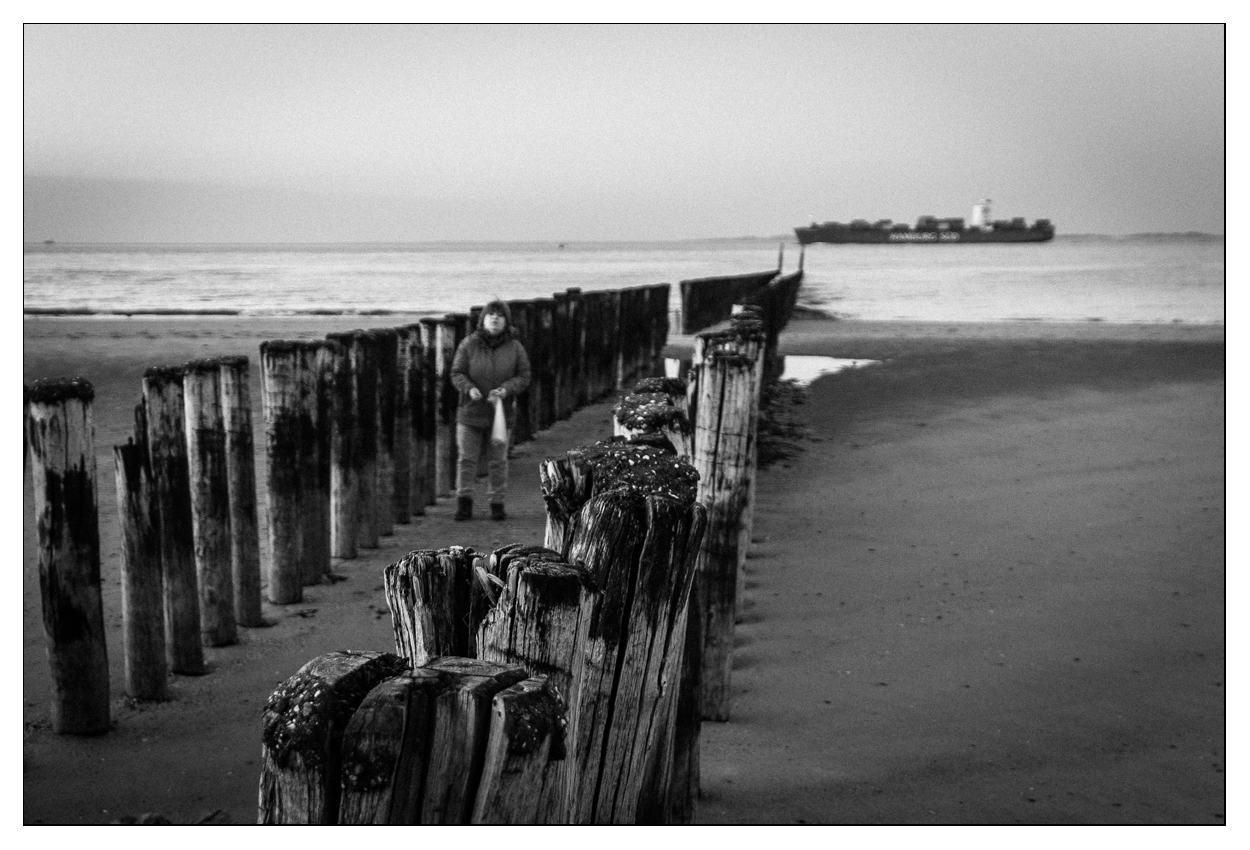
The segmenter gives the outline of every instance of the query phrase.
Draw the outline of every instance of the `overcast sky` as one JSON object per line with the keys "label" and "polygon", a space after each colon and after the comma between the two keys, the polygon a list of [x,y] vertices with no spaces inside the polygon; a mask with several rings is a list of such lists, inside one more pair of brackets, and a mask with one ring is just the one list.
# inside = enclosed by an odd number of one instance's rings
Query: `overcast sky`
{"label": "overcast sky", "polygon": [[49,26],[25,26],[25,239],[69,241],[340,241],[669,239],[781,234],[809,220],[969,215],[973,201],[992,197],[995,217],[1052,218],[1061,233],[1224,230],[1224,29],[1217,26],[504,26]]}

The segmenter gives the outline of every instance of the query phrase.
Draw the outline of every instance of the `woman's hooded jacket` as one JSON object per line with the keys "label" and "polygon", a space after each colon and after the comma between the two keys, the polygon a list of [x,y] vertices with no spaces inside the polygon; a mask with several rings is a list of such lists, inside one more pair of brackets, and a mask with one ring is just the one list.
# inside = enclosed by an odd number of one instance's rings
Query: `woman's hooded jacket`
{"label": "woman's hooded jacket", "polygon": [[[487,398],[490,391],[501,386],[505,390],[504,405],[510,430],[515,420],[515,398],[531,384],[531,368],[527,353],[516,335],[511,322],[511,311],[504,301],[492,301],[483,308],[477,329],[461,342],[455,353],[451,369],[451,381],[459,393],[456,423],[490,429],[494,415],[493,404]],[[493,337],[485,330],[484,319],[491,311],[505,317],[505,326],[499,334]],[[472,400],[469,392],[475,386],[481,393],[481,400]]]}

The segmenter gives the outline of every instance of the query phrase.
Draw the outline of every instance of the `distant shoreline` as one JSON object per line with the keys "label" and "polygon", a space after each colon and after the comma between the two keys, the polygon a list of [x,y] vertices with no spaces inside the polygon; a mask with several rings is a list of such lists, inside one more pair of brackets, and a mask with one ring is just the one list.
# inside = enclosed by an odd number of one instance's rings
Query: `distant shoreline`
{"label": "distant shoreline", "polygon": [[[660,239],[570,239],[502,240],[442,239],[399,241],[378,241],[250,242],[244,241],[178,242],[106,241],[55,241],[50,243],[40,240],[23,242],[24,249],[53,253],[63,248],[134,247],[231,249],[236,248],[308,248],[357,247],[373,249],[384,247],[478,246],[487,245],[547,246],[556,250],[593,246],[720,244],[738,242],[783,242],[798,245],[794,232],[767,236],[695,237]],[[1137,241],[1162,240],[1225,241],[1226,235],[1196,231],[1178,232],[1146,232],[1122,234],[1076,233],[1056,233],[1055,241]]]}

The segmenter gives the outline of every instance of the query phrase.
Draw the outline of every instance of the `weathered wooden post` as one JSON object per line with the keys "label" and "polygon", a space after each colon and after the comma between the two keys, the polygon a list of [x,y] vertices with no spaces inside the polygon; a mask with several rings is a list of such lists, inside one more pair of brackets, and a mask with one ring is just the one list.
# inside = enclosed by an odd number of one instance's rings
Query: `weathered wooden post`
{"label": "weathered wooden post", "polygon": [[745,563],[746,545],[742,531],[749,506],[753,478],[759,394],[757,384],[764,336],[761,324],[753,319],[736,320],[729,331],[696,336],[697,399],[693,461],[700,477],[699,500],[708,510],[708,529],[698,556],[699,588],[703,598],[697,601],[705,617],[701,704],[703,718],[724,721],[729,717],[730,677],[739,572]]}
{"label": "weathered wooden post", "polygon": [[310,563],[306,565],[306,583],[314,583],[324,580],[331,572],[333,514],[332,510],[333,414],[339,376],[336,371],[340,362],[341,344],[333,340],[324,339],[307,342],[313,353],[312,367],[315,378],[315,404],[314,425],[315,475],[307,485],[311,489],[313,504],[311,512],[317,518],[310,534],[313,543]]}
{"label": "weathered wooden post", "polygon": [[352,715],[368,693],[381,681],[402,672],[408,664],[392,654],[373,652],[335,652],[309,661],[269,697],[262,716],[262,745],[263,765],[259,788],[258,821],[263,824],[337,824],[342,785],[341,774],[343,732]]}
{"label": "weathered wooden post", "polygon": [[763,389],[769,378],[768,370],[769,342],[771,337],[775,346],[776,337],[762,308],[755,305],[735,305],[732,317],[732,327],[743,335],[758,332],[763,334],[763,341],[757,344],[753,341],[742,342],[744,353],[755,358],[756,370],[753,378],[755,390],[755,412],[749,420],[750,432],[748,436],[749,455],[745,466],[749,489],[745,507],[739,526],[739,550],[738,593],[745,591],[745,558],[752,538],[758,459],[758,409],[763,396]]}
{"label": "weathered wooden post", "polygon": [[301,438],[298,454],[298,462],[301,511],[299,536],[301,541],[301,574],[304,585],[318,584],[330,570],[332,523],[331,517],[332,437],[331,415],[333,386],[334,348],[338,343],[328,340],[309,340],[300,343],[298,376]]}
{"label": "weathered wooden post", "polygon": [[[634,392],[623,397],[614,408],[614,435],[629,439],[647,437],[649,442],[664,440],[679,457],[689,460],[692,456],[692,442],[693,430],[684,411],[684,396],[680,407],[673,404],[672,395],[664,391],[641,392],[636,388]],[[646,386],[664,386],[658,382],[673,379],[647,379],[652,382]]]}
{"label": "weathered wooden post", "polygon": [[207,646],[224,646],[237,642],[237,625],[234,612],[229,492],[227,476],[226,437],[221,402],[219,361],[211,358],[187,363],[183,373],[184,411],[187,446],[195,559],[203,640]]}
{"label": "weathered wooden post", "polygon": [[359,347],[359,360],[353,354],[353,366],[360,366],[354,373],[355,396],[357,403],[357,443],[356,450],[358,495],[357,546],[361,548],[378,548],[380,535],[379,514],[382,508],[378,486],[379,470],[379,433],[380,425],[378,339],[369,331],[357,330],[353,333],[353,346]]}
{"label": "weathered wooden post", "polygon": [[610,394],[621,387],[618,361],[621,348],[621,290],[605,290],[602,294],[604,301],[602,358],[601,367],[605,381],[601,397]]}
{"label": "weathered wooden post", "polygon": [[640,290],[634,287],[629,287],[618,291],[619,305],[619,318],[615,370],[615,388],[629,387],[635,379],[637,368],[636,356],[640,329],[638,324],[640,317],[638,309],[638,297]]}
{"label": "weathered wooden post", "polygon": [[573,355],[571,348],[570,333],[569,297],[567,292],[557,292],[552,294],[552,318],[553,324],[551,340],[553,373],[551,377],[553,422],[568,418],[572,411],[569,377],[570,360]]}
{"label": "weathered wooden post", "polygon": [[438,671],[417,667],[383,680],[370,691],[346,725],[342,747],[342,795],[338,822],[344,824],[383,824],[410,825],[419,823],[431,740],[436,731],[434,727],[436,698],[444,688],[445,676]]}
{"label": "weathered wooden post", "polygon": [[263,627],[267,624],[262,615],[260,559],[253,427],[249,377],[249,362],[247,356],[239,355],[219,358],[223,420],[226,438],[227,479],[230,510],[232,581],[234,592],[234,607],[237,624],[246,627]]}
{"label": "weathered wooden post", "polygon": [[421,666],[432,658],[444,655],[471,656],[476,652],[478,627],[490,608],[494,593],[484,586],[485,572],[500,578],[514,558],[532,555],[559,557],[555,552],[539,547],[512,544],[485,556],[470,548],[453,546],[437,550],[416,550],[386,568],[383,575],[386,599],[391,612],[397,651],[415,666]]}
{"label": "weathered wooden post", "polygon": [[98,519],[95,484],[96,466],[92,412],[94,388],[84,379],[36,380],[30,392],[30,446],[42,606],[48,660],[52,678],[52,729],[59,734],[100,734],[109,730],[109,676],[101,592]]}
{"label": "weathered wooden post", "polygon": [[[530,401],[534,390],[532,382],[530,387],[523,391],[515,400],[515,414],[513,428],[510,438],[511,445],[516,445],[530,440],[536,431],[536,424],[533,417],[533,408]],[[507,302],[511,315],[511,323],[517,335],[529,355],[532,350],[533,320],[530,302],[523,300],[513,300]]]}
{"label": "weathered wooden post", "polygon": [[360,519],[359,512],[359,462],[357,454],[360,441],[357,392],[358,376],[363,364],[362,350],[351,332],[330,333],[326,337],[339,345],[332,351],[333,397],[330,409],[330,466],[331,556],[346,559],[356,558]]}
{"label": "weathered wooden post", "polygon": [[602,591],[581,614],[591,625],[574,667],[574,692],[570,698],[569,749],[579,781],[571,787],[568,811],[573,822],[623,823],[664,821],[672,774],[674,715],[695,556],[703,531],[706,511],[695,502],[694,470],[689,464],[657,448],[616,443],[588,456],[596,478],[591,498],[578,514],[567,560],[588,565],[593,582]]}
{"label": "weathered wooden post", "polygon": [[427,668],[448,673],[447,686],[435,699],[433,728],[437,731],[430,746],[420,820],[424,824],[463,824],[470,822],[474,796],[481,773],[489,731],[490,711],[493,699],[500,691],[525,679],[528,675],[520,667],[509,667],[464,657],[443,657],[429,661]]}
{"label": "weathered wooden post", "polygon": [[590,467],[579,449],[566,451],[566,457],[561,459],[546,459],[539,465],[540,487],[546,507],[546,519],[544,546],[566,557],[577,513],[590,497],[592,482]]}
{"label": "weathered wooden post", "polygon": [[379,535],[386,536],[393,535],[396,515],[395,501],[397,400],[398,382],[398,333],[392,328],[378,328],[370,331],[377,343],[378,361],[378,505],[377,518]]}
{"label": "weathered wooden post", "polygon": [[598,400],[603,393],[603,383],[600,366],[600,352],[602,345],[603,301],[602,292],[593,290],[580,293],[582,312],[581,380],[579,384],[579,408]]}
{"label": "weathered wooden post", "polygon": [[412,457],[414,442],[410,377],[412,369],[412,352],[407,330],[402,327],[393,328],[395,335],[396,358],[395,397],[395,421],[393,454],[394,472],[392,488],[394,522],[398,524],[409,524],[410,518],[412,471]]}
{"label": "weathered wooden post", "polygon": [[[655,800],[655,816],[668,822],[681,824],[693,821],[700,780],[699,747],[701,713],[700,686],[702,662],[703,610],[696,601],[703,597],[697,572],[692,584],[685,638],[685,647],[673,723],[674,727],[671,792],[667,801]],[[641,438],[659,432],[676,448],[679,457],[690,459],[693,430],[685,414],[687,384],[679,379],[652,377],[636,383],[634,395],[627,396],[620,406],[625,408],[624,422],[620,410],[616,416],[617,427],[623,435]],[[638,405],[638,400],[649,400],[649,404]]]}
{"label": "weathered wooden post", "polygon": [[651,291],[652,327],[651,376],[663,375],[665,371],[664,365],[664,350],[667,344],[670,331],[670,302],[672,290],[671,285],[666,283],[654,286]]}
{"label": "weathered wooden post", "polygon": [[562,355],[567,359],[569,395],[569,414],[585,405],[587,401],[586,373],[586,308],[582,290],[578,288],[570,288],[566,290],[568,297],[568,313],[569,317],[568,350]]}
{"label": "weathered wooden post", "polygon": [[444,657],[384,680],[370,691],[352,717],[343,736],[343,793],[339,823],[452,824],[491,822],[533,822],[541,782],[554,735],[556,700],[541,677],[527,678],[524,670],[464,657]]}
{"label": "weathered wooden post", "polygon": [[194,549],[194,539],[185,422],[182,367],[160,366],[146,369],[143,379],[143,413],[137,417],[146,433],[153,483],[153,498],[158,506],[165,608],[166,646],[170,670],[176,674],[201,675],[206,672],[201,635],[201,623]]}
{"label": "weathered wooden post", "polygon": [[532,676],[495,694],[481,778],[478,784],[471,821],[476,824],[538,824],[557,823],[553,806],[562,791],[563,766],[566,762],[564,730],[566,709],[563,697],[544,676]]}
{"label": "weathered wooden post", "polygon": [[438,350],[438,320],[427,317],[419,320],[422,352],[422,386],[423,411],[420,421],[419,436],[425,447],[425,477],[423,493],[419,497],[427,507],[436,504],[438,492],[438,440],[440,401],[442,385],[437,367],[439,361]]}
{"label": "weathered wooden post", "polygon": [[135,700],[162,701],[168,699],[168,671],[163,616],[164,599],[160,557],[159,515],[152,499],[153,484],[145,437],[141,434],[137,443],[134,439],[114,447],[115,476],[118,515],[121,528],[121,568],[125,693]]}
{"label": "weathered wooden post", "polygon": [[[563,558],[553,552],[546,555],[522,556],[512,561],[504,571],[506,582],[496,605],[486,615],[479,629],[478,657],[501,664],[515,664],[547,676],[550,690],[566,702],[573,692],[573,668],[578,649],[585,641],[589,631],[589,621],[582,622],[583,609],[589,611],[594,605],[589,599],[599,592],[584,566],[563,563]],[[545,787],[534,822],[547,823],[568,822],[568,785],[574,778],[569,771],[574,761],[561,755],[561,760],[544,773],[542,782]],[[561,728],[560,749],[567,755],[567,745]]]}
{"label": "weathered wooden post", "polygon": [[465,657],[441,657],[420,668],[406,669],[403,659],[377,653],[339,652],[313,659],[273,693],[264,713],[259,819],[261,823],[382,824],[547,823],[553,780],[563,762],[564,703],[545,677],[529,675],[523,668]]}
{"label": "weathered wooden post", "polygon": [[557,420],[556,403],[559,364],[556,333],[556,300],[552,298],[538,298],[533,303],[536,316],[534,338],[537,357],[532,364],[534,383],[539,389],[537,400],[537,416],[538,430],[546,430]]}
{"label": "weathered wooden post", "polygon": [[470,607],[473,570],[476,553],[472,549],[455,546],[439,550],[417,550],[384,569],[385,592],[392,619],[398,653],[416,667],[424,665],[432,658],[444,655],[467,655],[469,651],[467,623]]}
{"label": "weathered wooden post", "polygon": [[405,368],[403,379],[405,383],[404,397],[407,411],[407,428],[406,437],[408,460],[408,480],[405,488],[408,499],[408,516],[424,516],[427,503],[427,446],[425,368],[425,354],[420,324],[410,324],[400,328],[400,344],[403,351]]}
{"label": "weathered wooden post", "polygon": [[543,466],[543,494],[548,506],[549,526],[569,526],[567,560],[588,565],[587,592],[580,593],[578,623],[587,630],[572,639],[576,648],[569,705],[568,748],[572,774],[563,811],[571,822],[664,822],[670,807],[677,688],[695,558],[706,517],[705,509],[695,503],[696,475],[692,465],[657,447],[613,440],[581,448]]}
{"label": "weathered wooden post", "polygon": [[456,469],[455,422],[458,394],[450,379],[451,368],[456,348],[455,329],[452,317],[448,314],[437,324],[436,367],[438,388],[436,401],[438,410],[436,440],[437,459],[436,464],[436,496],[449,497],[454,493]]}
{"label": "weathered wooden post", "polygon": [[301,386],[303,344],[294,341],[275,340],[263,342],[260,347],[262,378],[262,408],[266,429],[266,483],[268,495],[268,529],[271,557],[268,579],[268,600],[276,604],[289,604],[303,601],[303,578],[301,445],[307,429]]}

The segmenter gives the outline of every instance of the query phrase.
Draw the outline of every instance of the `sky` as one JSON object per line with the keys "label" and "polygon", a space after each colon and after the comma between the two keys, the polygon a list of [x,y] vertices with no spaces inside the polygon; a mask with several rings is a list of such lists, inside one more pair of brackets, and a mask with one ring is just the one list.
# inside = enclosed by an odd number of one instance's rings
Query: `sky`
{"label": "sky", "polygon": [[75,242],[380,242],[446,240],[648,240],[777,235],[810,221],[970,215],[973,202],[989,197],[996,217],[1050,218],[1061,233],[1225,232],[1225,29],[1217,25],[878,25],[570,26],[556,25],[25,25],[23,107],[24,239]]}

